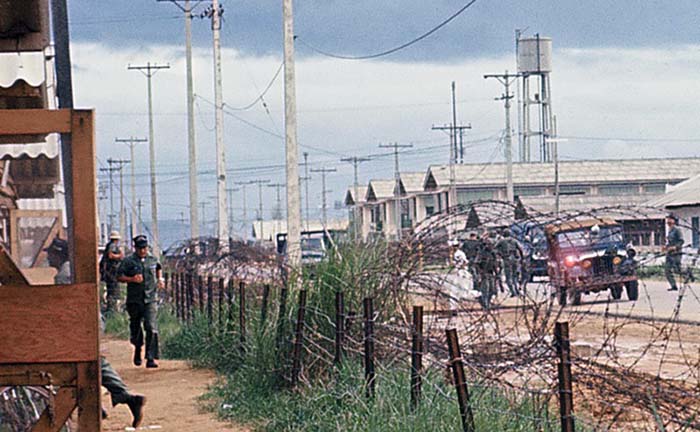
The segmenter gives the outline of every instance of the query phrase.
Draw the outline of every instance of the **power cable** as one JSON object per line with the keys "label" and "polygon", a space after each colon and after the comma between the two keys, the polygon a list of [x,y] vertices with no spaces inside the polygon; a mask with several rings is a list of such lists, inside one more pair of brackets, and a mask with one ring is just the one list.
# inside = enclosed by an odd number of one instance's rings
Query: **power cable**
{"label": "power cable", "polygon": [[308,48],[317,53],[332,58],[348,60],[364,60],[377,58],[392,54],[408,47],[428,37],[445,26],[464,12],[478,0],[472,0],[465,5],[445,20],[427,32],[410,41],[388,50],[374,54],[359,56],[349,56],[334,54],[314,47],[295,35],[295,39]]}
{"label": "power cable", "polygon": [[275,82],[283,68],[285,62],[281,62],[277,70],[272,78],[266,87],[259,96],[255,98],[252,102],[244,106],[240,107],[233,107],[225,103],[224,102],[224,106],[231,110],[236,111],[245,111],[251,108],[256,105],[260,101],[264,101],[264,97],[270,89]]}

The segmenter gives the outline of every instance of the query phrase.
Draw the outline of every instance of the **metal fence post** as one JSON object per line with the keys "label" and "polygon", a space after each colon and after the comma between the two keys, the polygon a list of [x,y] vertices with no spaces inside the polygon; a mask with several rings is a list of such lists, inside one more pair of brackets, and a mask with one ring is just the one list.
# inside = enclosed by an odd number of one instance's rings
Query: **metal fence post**
{"label": "metal fence post", "polygon": [[558,379],[561,427],[561,432],[574,432],[575,428],[574,422],[573,409],[572,375],[571,370],[570,343],[568,322],[557,322],[555,326],[555,338],[558,360]]}
{"label": "metal fence post", "polygon": [[340,366],[343,354],[344,330],[345,319],[344,308],[344,293],[341,291],[337,291],[335,295],[335,305],[336,313],[335,324],[336,328],[335,335],[335,348],[334,363],[336,366]]}
{"label": "metal fence post", "polygon": [[306,290],[301,290],[299,293],[299,306],[297,314],[297,319],[295,333],[295,339],[292,356],[293,360],[291,382],[291,386],[294,387],[298,384],[299,376],[301,368],[303,341],[303,332],[305,316],[306,300]]}
{"label": "metal fence post", "polygon": [[413,306],[412,344],[411,379],[411,409],[415,410],[420,401],[422,393],[422,358],[424,349],[423,346],[423,306]]}
{"label": "metal fence post", "polygon": [[261,329],[264,325],[266,320],[267,314],[268,305],[270,289],[270,284],[264,284],[263,288],[260,321],[261,319]]}
{"label": "metal fence post", "polygon": [[459,345],[457,331],[454,329],[446,329],[446,333],[451,365],[452,367],[454,382],[456,388],[462,423],[463,432],[475,432],[475,427],[473,415],[470,403],[470,398],[464,370],[463,362]]}
{"label": "metal fence post", "polygon": [[365,367],[366,389],[366,396],[369,398],[373,398],[375,393],[375,376],[374,353],[374,317],[373,300],[370,298],[365,298],[363,302],[364,316],[365,321],[364,326],[364,359]]}
{"label": "metal fence post", "polygon": [[210,274],[207,278],[207,312],[208,324],[210,328],[213,320],[213,278]]}

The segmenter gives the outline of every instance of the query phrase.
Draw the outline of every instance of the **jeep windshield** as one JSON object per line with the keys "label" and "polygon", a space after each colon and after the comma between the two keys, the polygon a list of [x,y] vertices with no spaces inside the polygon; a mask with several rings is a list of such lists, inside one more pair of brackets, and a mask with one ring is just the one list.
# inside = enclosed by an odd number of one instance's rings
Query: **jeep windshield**
{"label": "jeep windshield", "polygon": [[604,226],[597,229],[590,228],[580,230],[563,232],[556,235],[556,239],[558,244],[561,249],[575,249],[595,247],[597,245],[607,245],[613,243],[623,243],[623,238],[622,227],[618,226]]}

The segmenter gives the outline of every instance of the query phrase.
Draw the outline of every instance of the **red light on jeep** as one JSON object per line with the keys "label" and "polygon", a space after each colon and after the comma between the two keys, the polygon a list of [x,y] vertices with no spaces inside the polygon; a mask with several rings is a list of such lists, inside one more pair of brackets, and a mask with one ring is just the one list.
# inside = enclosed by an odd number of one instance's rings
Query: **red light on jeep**
{"label": "red light on jeep", "polygon": [[577,262],[578,261],[576,257],[574,256],[566,256],[564,260],[564,264],[568,267],[573,267]]}

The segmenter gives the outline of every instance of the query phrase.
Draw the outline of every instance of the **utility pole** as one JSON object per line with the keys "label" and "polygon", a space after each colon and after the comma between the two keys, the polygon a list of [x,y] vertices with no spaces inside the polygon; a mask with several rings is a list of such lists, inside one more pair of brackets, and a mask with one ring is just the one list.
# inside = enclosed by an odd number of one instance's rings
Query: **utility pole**
{"label": "utility pole", "polygon": [[312,178],[309,176],[308,165],[308,160],[309,152],[303,152],[305,173],[304,177],[299,177],[304,183],[305,193],[304,191],[305,199],[305,218],[306,230],[308,233],[309,229],[310,214],[309,211],[309,182]]}
{"label": "utility pole", "polygon": [[[454,81],[451,83],[452,97],[452,122],[453,123],[441,126],[433,126],[431,130],[436,130],[449,131],[450,137],[450,158],[449,162],[450,180],[450,184],[448,194],[448,202],[446,206],[455,205],[456,201],[456,193],[455,186],[456,181],[455,164],[457,165],[459,153],[457,148],[458,142],[457,135],[462,136],[462,131],[464,130],[471,129],[471,124],[465,125],[457,125],[456,98],[456,85]],[[463,161],[463,146],[462,148],[462,163]]]}
{"label": "utility pole", "polygon": [[266,186],[276,189],[276,206],[275,210],[273,214],[273,218],[276,222],[277,228],[277,233],[281,232],[282,207],[281,198],[281,189],[285,187],[286,185],[282,183],[277,183],[273,184],[269,184]]}
{"label": "utility pole", "polygon": [[202,225],[201,234],[202,236],[206,236],[207,231],[206,224],[207,226],[206,213],[206,201],[202,201],[198,204],[200,204],[201,210]]}
{"label": "utility pole", "polygon": [[247,182],[235,182],[234,185],[240,185],[242,190],[242,194],[243,214],[242,220],[244,227],[243,233],[244,231],[243,238],[245,242],[247,239],[248,228],[247,225],[248,221],[247,214],[247,199],[246,186],[251,183]]}
{"label": "utility pole", "polygon": [[259,213],[258,217],[260,224],[260,241],[264,240],[264,231],[263,222],[264,218],[263,211],[263,203],[262,186],[271,182],[267,179],[263,180],[257,179],[259,180],[253,180],[246,183],[247,184],[253,184],[258,186],[259,204]]}
{"label": "utility pole", "polygon": [[104,181],[100,181],[98,185],[98,199],[99,203],[98,212],[101,214],[100,219],[100,243],[106,243],[105,241],[107,234],[104,228],[105,220],[104,216],[105,211],[103,207],[102,202],[107,200],[107,185]]}
{"label": "utility pole", "polygon": [[397,239],[401,240],[401,231],[402,227],[401,212],[400,183],[399,153],[399,148],[412,148],[413,144],[405,144],[401,145],[397,143],[389,144],[388,145],[380,144],[379,148],[389,148],[393,149],[395,161],[395,186],[394,190],[395,202],[395,219],[397,234]]}
{"label": "utility pole", "polygon": [[108,217],[108,233],[112,231],[114,226],[114,211],[113,188],[113,172],[119,169],[116,167],[112,167],[111,159],[108,159],[109,167],[107,168],[100,168],[100,172],[107,172],[109,176],[109,202],[110,206]]}
{"label": "utility pole", "polygon": [[149,148],[150,170],[151,196],[151,215],[152,225],[151,227],[153,239],[153,252],[156,257],[160,256],[157,206],[156,175],[155,169],[156,163],[153,117],[152,90],[152,77],[160,70],[165,69],[169,69],[170,65],[160,65],[148,63],[144,66],[134,66],[128,65],[127,70],[137,70],[146,76],[147,80],[148,98],[149,128]]}
{"label": "utility pole", "polygon": [[190,227],[190,237],[194,239],[199,238],[199,226],[197,210],[197,183],[196,160],[195,125],[194,118],[194,95],[192,65],[192,33],[191,29],[192,13],[201,0],[197,0],[194,7],[190,6],[190,0],[184,0],[184,6],[179,5],[178,0],[157,0],[160,1],[168,1],[173,3],[184,12],[185,21],[186,63],[187,101],[188,150],[189,174]]}
{"label": "utility pole", "polygon": [[226,181],[225,148],[223,138],[223,111],[221,50],[220,43],[221,18],[224,12],[223,8],[219,6],[218,0],[212,0],[212,4],[203,12],[202,16],[210,18],[213,38],[214,68],[215,118],[216,155],[217,195],[217,231],[216,236],[219,241],[219,245],[225,253],[228,249],[228,244],[229,232],[226,199]]}
{"label": "utility pole", "polygon": [[325,230],[327,226],[327,198],[326,198],[328,191],[326,187],[326,174],[338,171],[334,168],[322,168],[318,169],[311,169],[311,173],[321,173],[322,179],[322,219],[323,229]]}
{"label": "utility pole", "polygon": [[283,0],[284,63],[285,67],[285,127],[286,161],[287,207],[287,246],[288,264],[294,269],[299,269],[301,262],[300,233],[301,229],[300,199],[298,165],[297,121],[295,85],[294,35],[293,14],[293,0]]}
{"label": "utility pole", "polygon": [[119,178],[120,200],[120,231],[122,235],[122,238],[126,238],[127,234],[126,227],[126,216],[124,202],[123,176],[123,166],[130,163],[130,160],[124,160],[120,159],[118,160],[113,160],[113,162],[119,164],[118,171],[119,169]]}
{"label": "utility pole", "polygon": [[135,182],[135,156],[134,149],[136,144],[147,142],[147,139],[135,138],[132,136],[129,138],[115,138],[115,142],[120,143],[125,143],[130,147],[131,173],[130,191],[131,197],[131,237],[135,236],[138,229],[136,215],[136,205]]}
{"label": "utility pole", "polygon": [[139,223],[143,224],[142,219],[142,202],[139,198],[137,205],[138,211],[138,219]]}
{"label": "utility pole", "polygon": [[360,163],[366,162],[372,160],[367,157],[348,157],[346,158],[341,158],[340,161],[352,163],[354,172],[354,180],[353,185],[355,201],[355,212],[353,221],[354,229],[354,236],[356,240],[360,238],[360,227],[361,215],[358,213],[359,209],[358,200],[359,202],[359,183],[358,168]]}
{"label": "utility pole", "polygon": [[484,79],[495,78],[505,87],[505,93],[500,97],[494,100],[503,100],[505,104],[505,136],[506,178],[506,186],[507,198],[510,203],[514,202],[514,190],[512,172],[513,168],[512,145],[512,131],[510,118],[511,99],[515,98],[510,92],[510,85],[520,76],[517,74],[509,74],[506,69],[505,74],[490,74],[484,75]]}

